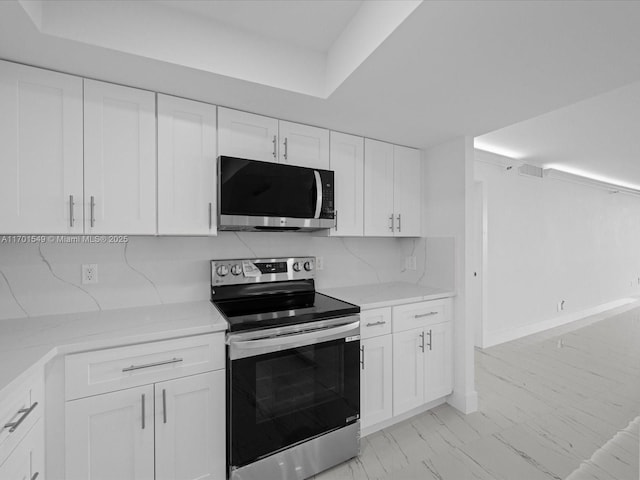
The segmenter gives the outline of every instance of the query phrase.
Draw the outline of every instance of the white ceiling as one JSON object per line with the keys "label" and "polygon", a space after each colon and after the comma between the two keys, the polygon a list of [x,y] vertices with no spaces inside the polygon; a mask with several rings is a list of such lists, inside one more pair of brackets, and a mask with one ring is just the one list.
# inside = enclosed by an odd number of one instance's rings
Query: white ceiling
{"label": "white ceiling", "polygon": [[624,185],[640,187],[640,83],[635,83],[572,105],[476,138],[476,144],[479,148],[503,154],[542,167],[560,169]]}
{"label": "white ceiling", "polygon": [[[383,3],[365,1],[353,14],[344,1],[333,11],[324,11],[323,0],[306,5],[333,26],[325,38],[310,27],[291,29],[288,39],[274,36],[275,24],[258,32],[255,25],[265,13],[254,10],[246,16],[239,13],[242,2],[209,2],[197,6],[185,1],[182,17],[174,7],[175,15],[160,17],[160,10],[171,8],[165,3],[144,2],[145,23],[134,30],[108,21],[107,11],[99,33],[102,44],[88,42],[92,28],[77,21],[82,15],[43,16],[38,28],[38,12],[30,17],[16,1],[0,1],[0,58],[12,60],[162,92],[417,147],[429,147],[455,137],[483,135],[640,81],[640,2],[612,1],[509,1],[423,1],[407,18],[396,16],[394,30],[376,38],[378,31],[390,28],[383,15],[370,15],[358,25],[366,9]],[[554,145],[556,158],[567,156],[562,151],[588,137],[589,148],[611,158],[611,143],[619,145],[616,156],[626,149],[627,158],[633,158],[634,111],[620,117],[617,110],[603,105],[594,111],[579,111],[563,121],[570,126],[592,129],[559,135],[560,130],[539,128],[539,133],[494,134],[493,140],[521,148],[532,157],[541,158],[550,152],[529,150],[544,144]],[[226,28],[229,35],[254,29],[254,45],[276,43],[283,48],[280,56],[243,56],[245,70],[234,76],[233,64],[225,75],[212,70],[208,51],[234,47],[207,43],[186,49],[195,37],[185,26],[186,14],[193,20],[193,30],[216,34]],[[300,69],[301,64],[325,53],[309,50],[328,43],[346,21],[342,32],[357,32],[368,45],[345,71],[350,72],[323,96],[314,81],[313,68]],[[259,6],[277,16],[292,3],[264,0]],[[66,2],[67,14],[81,12],[83,1]],[[290,25],[307,14],[290,12],[283,16]],[[260,73],[277,60],[289,70],[276,68],[261,77]],[[200,7],[215,17],[192,15]],[[181,29],[170,28],[172,19],[180,20]],[[164,34],[164,39],[151,35],[153,28]],[[600,126],[607,126],[607,136],[601,134]],[[395,2],[385,2],[391,12]],[[598,166],[613,164],[609,158]],[[126,2],[110,2],[119,8]]]}
{"label": "white ceiling", "polygon": [[360,7],[363,0],[325,0],[321,1],[309,0],[273,0],[269,1],[261,0],[150,0],[151,2],[216,20],[229,26],[290,43],[302,47],[324,52],[328,51],[335,40],[344,29]]}

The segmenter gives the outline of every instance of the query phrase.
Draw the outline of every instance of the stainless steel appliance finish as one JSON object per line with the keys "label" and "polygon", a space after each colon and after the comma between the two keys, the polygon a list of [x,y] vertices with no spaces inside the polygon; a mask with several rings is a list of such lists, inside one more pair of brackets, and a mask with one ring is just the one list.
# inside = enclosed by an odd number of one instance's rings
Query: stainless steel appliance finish
{"label": "stainless steel appliance finish", "polygon": [[[315,257],[289,257],[287,258],[227,259],[211,261],[211,282],[212,288],[225,285],[229,286],[253,283],[263,283],[296,280],[311,280],[315,278]],[[215,291],[212,300],[216,302]],[[246,295],[244,292],[238,295]]]}
{"label": "stainless steel appliance finish", "polygon": [[226,342],[229,347],[229,358],[232,360],[261,355],[282,350],[343,338],[347,341],[359,340],[360,330],[359,315],[351,316],[328,320],[257,331],[252,331],[245,333],[228,334]]}
{"label": "stainless steel appliance finish", "polygon": [[221,156],[218,160],[218,230],[255,231],[309,231],[334,228],[335,224],[334,197],[334,172],[299,166],[231,157]]}
{"label": "stainless steel appliance finish", "polygon": [[311,231],[334,228],[336,219],[310,218],[275,217],[265,216],[229,215],[221,214],[219,218],[218,230],[225,231],[284,231],[288,230],[297,231]]}
{"label": "stainless steel appliance finish", "polygon": [[318,437],[238,469],[233,469],[230,473],[230,480],[300,480],[305,479],[331,467],[350,459],[359,454],[360,436],[360,422],[358,421],[350,425]]}
{"label": "stainless steel appliance finish", "polygon": [[359,454],[360,376],[359,307],[314,291],[315,257],[290,257],[283,258],[211,260],[211,300],[230,323],[227,338],[227,463],[229,479],[303,479]]}

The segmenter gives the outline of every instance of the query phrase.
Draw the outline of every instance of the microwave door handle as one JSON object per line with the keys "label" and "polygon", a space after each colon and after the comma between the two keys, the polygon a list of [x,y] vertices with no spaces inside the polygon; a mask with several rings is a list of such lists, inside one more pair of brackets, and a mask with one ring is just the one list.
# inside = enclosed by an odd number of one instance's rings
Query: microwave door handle
{"label": "microwave door handle", "polygon": [[322,184],[321,177],[319,171],[314,170],[315,181],[316,191],[316,204],[314,218],[316,219],[320,218],[320,214],[322,206],[323,196]]}

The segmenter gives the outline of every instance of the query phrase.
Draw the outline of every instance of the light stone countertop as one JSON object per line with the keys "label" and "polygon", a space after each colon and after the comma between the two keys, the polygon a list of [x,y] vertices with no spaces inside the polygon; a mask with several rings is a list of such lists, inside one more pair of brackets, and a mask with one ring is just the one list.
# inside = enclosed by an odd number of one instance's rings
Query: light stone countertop
{"label": "light stone countertop", "polygon": [[[228,326],[226,321],[209,300],[142,307],[43,316],[5,320],[0,320],[0,399],[14,386],[57,355],[200,334],[226,331]],[[455,296],[454,292],[402,282],[386,283],[322,289],[318,289],[323,293],[360,306],[363,310]]]}
{"label": "light stone countertop", "polygon": [[24,318],[0,321],[0,400],[4,397],[10,388],[43,366],[56,355],[166,339],[192,335],[226,331],[228,324],[210,301],[200,301],[131,308]]}
{"label": "light stone countertop", "polygon": [[364,310],[415,302],[451,297],[455,296],[455,292],[432,287],[424,286],[401,282],[384,283],[324,289],[319,289],[320,292],[333,297],[358,305]]}

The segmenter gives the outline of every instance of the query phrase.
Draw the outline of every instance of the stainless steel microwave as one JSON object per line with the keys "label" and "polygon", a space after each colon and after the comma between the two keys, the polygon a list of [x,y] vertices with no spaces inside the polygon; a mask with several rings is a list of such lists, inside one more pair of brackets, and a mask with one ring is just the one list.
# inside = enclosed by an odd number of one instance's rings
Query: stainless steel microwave
{"label": "stainless steel microwave", "polygon": [[309,231],[335,227],[334,208],[334,171],[325,170],[224,156],[219,156],[218,161],[218,230],[260,231]]}

